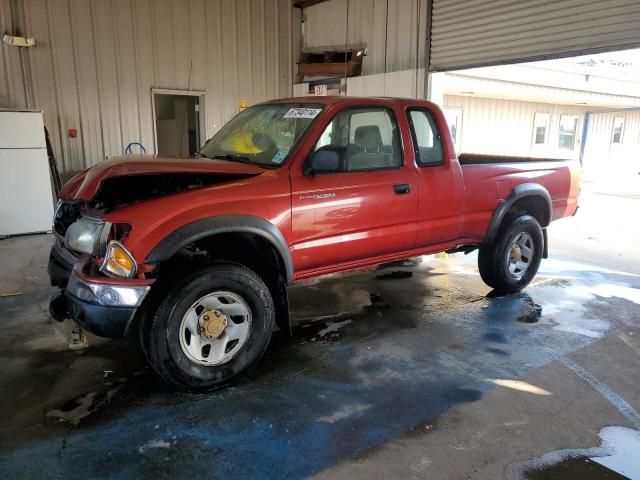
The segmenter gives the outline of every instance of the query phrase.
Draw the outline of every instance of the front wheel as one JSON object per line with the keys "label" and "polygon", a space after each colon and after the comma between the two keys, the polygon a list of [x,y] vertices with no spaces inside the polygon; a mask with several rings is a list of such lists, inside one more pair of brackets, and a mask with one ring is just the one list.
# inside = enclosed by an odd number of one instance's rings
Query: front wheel
{"label": "front wheel", "polygon": [[143,325],[142,336],[143,346],[148,359],[154,369],[165,381],[179,387],[194,390],[205,390],[224,386],[260,359],[269,344],[272,332],[274,317],[274,305],[269,289],[256,273],[240,264],[221,263],[206,267],[187,276],[170,289],[152,317]]}
{"label": "front wheel", "polygon": [[480,274],[484,282],[498,293],[503,294],[518,292],[527,286],[533,279],[537,272],[541,261],[544,248],[544,242],[542,230],[537,220],[528,214],[515,218],[501,227],[492,245],[482,246],[479,252],[478,263]]}

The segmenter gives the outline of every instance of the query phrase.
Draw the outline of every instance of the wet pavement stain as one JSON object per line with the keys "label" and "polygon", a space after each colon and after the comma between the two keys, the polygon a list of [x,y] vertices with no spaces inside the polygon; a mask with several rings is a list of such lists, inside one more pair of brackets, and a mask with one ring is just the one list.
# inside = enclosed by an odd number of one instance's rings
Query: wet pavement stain
{"label": "wet pavement stain", "polygon": [[524,473],[524,477],[528,480],[628,480],[628,477],[617,473],[587,458],[571,458],[542,469],[533,469]]}
{"label": "wet pavement stain", "polygon": [[[423,431],[440,416],[460,404],[477,401],[494,386],[487,378],[516,378],[594,340],[578,332],[558,332],[544,312],[538,323],[521,323],[517,318],[532,308],[536,300],[563,286],[544,284],[515,296],[483,298],[487,290],[474,275],[448,275],[445,269],[425,262],[416,264],[411,281],[377,282],[378,270],[331,278],[292,288],[292,315],[296,321],[292,340],[276,334],[264,360],[229,389],[204,395],[174,393],[159,383],[150,372],[134,375],[140,368],[136,355],[121,342],[101,342],[80,353],[45,349],[25,354],[17,344],[3,351],[10,362],[24,361],[29,370],[44,379],[44,372],[52,377],[44,391],[36,392],[32,384],[14,377],[1,379],[3,385],[13,385],[15,399],[1,408],[5,425],[0,442],[0,469],[10,478],[41,478],[59,475],[68,478],[106,477],[142,478],[203,476],[257,478],[264,476],[303,478],[411,431]],[[12,423],[11,412],[21,412],[20,400],[42,394],[47,398],[64,390],[57,384],[79,376],[76,386],[86,385],[86,389],[51,402],[50,408],[59,409],[69,400],[76,400],[105,386],[104,370],[113,370],[106,380],[123,377],[129,379],[110,401],[81,419],[76,427],[66,433],[62,451],[58,425]],[[612,324],[640,311],[640,307],[624,299],[619,307],[627,312]],[[101,458],[101,462],[77,462],[77,458]],[[27,310],[16,321],[22,321],[34,311]],[[321,334],[330,341],[309,341]],[[587,301],[583,308],[587,314],[591,305]],[[508,362],[500,352],[509,352]]]}
{"label": "wet pavement stain", "polygon": [[640,431],[624,427],[608,426],[598,432],[602,443],[597,447],[578,449],[570,449],[551,452],[520,465],[512,465],[508,467],[506,474],[507,479],[545,480],[550,479],[566,480],[581,479],[589,480],[594,479],[621,479],[640,480]]}
{"label": "wet pavement stain", "polygon": [[504,344],[508,343],[508,340],[501,328],[490,327],[487,332],[483,333],[483,338],[488,341],[496,343]]}
{"label": "wet pavement stain", "polygon": [[489,347],[485,349],[486,352],[491,353],[495,355],[504,356],[509,356],[509,352],[506,351],[502,349],[493,347]]}

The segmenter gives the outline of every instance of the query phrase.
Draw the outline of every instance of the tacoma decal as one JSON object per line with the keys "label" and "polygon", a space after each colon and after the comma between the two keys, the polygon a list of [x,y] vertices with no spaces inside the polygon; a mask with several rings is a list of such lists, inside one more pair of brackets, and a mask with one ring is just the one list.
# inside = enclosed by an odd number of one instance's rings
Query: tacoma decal
{"label": "tacoma decal", "polygon": [[336,192],[332,192],[328,193],[319,194],[307,195],[303,195],[299,196],[300,200],[316,200],[332,198],[336,196]]}

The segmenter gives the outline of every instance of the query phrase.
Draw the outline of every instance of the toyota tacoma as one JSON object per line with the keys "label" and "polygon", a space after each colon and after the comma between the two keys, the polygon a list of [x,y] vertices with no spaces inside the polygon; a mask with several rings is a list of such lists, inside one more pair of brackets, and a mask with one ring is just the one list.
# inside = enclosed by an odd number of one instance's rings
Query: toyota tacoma
{"label": "toyota tacoma", "polygon": [[194,159],[129,156],[101,162],[74,177],[63,187],[54,219],[55,240],[48,263],[51,283],[60,289],[49,305],[54,319],[69,318],[100,337],[120,338],[137,332],[150,365],[166,381],[183,389],[202,390],[223,386],[260,359],[268,346],[274,327],[290,333],[287,286],[302,279],[438,252],[468,252],[477,249],[480,276],[489,287],[502,294],[517,292],[531,282],[548,250],[546,229],[553,220],[576,213],[580,171],[577,161],[456,154],[444,115],[436,105],[422,100],[382,98],[310,97],[268,101],[242,111],[208,140]]}

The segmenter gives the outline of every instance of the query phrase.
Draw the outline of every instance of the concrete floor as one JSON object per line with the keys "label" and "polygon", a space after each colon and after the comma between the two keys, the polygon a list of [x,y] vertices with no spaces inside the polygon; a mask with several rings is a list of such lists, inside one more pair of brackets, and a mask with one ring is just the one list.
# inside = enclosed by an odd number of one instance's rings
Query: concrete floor
{"label": "concrete floor", "polygon": [[550,248],[552,257],[572,260],[582,263],[624,272],[640,274],[640,255],[637,248],[640,243],[640,224],[637,220],[640,210],[640,191],[635,195],[616,195],[597,184],[584,184],[580,199],[580,207],[577,216],[554,222],[549,230]]}
{"label": "concrete floor", "polygon": [[[494,298],[478,277],[473,256],[454,255],[446,259],[427,257],[310,282],[291,288],[292,309],[297,326],[290,341],[277,336],[261,365],[235,386],[206,396],[170,392],[154,378],[134,342],[91,339],[90,347],[80,351],[67,350],[65,326],[49,320],[45,309],[50,290],[45,273],[49,236],[30,236],[0,241],[0,294],[21,293],[0,298],[0,317],[4,334],[0,339],[0,467],[4,478],[92,478],[305,477],[313,475],[329,478],[520,478],[530,466],[545,463],[550,451],[599,447],[601,428],[614,425],[640,431],[640,276],[598,267],[598,256],[589,256],[589,265],[556,258],[546,260],[535,282],[523,294]],[[576,248],[563,246],[556,257],[570,256]],[[536,318],[534,304],[542,305],[542,317]],[[599,262],[606,266],[617,261],[614,257]]]}

